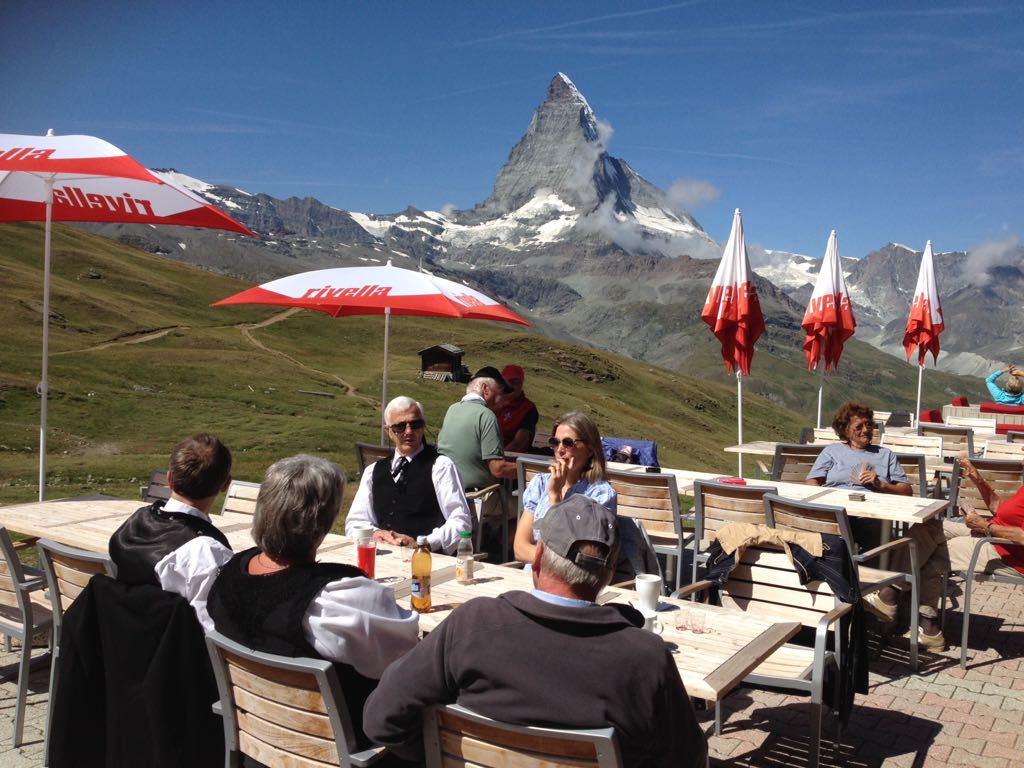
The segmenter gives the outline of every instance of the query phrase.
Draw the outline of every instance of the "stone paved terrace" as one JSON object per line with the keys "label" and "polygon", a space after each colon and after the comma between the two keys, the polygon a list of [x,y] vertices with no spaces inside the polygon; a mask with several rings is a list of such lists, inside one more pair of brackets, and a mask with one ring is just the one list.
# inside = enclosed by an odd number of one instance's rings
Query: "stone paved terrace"
{"label": "stone paved terrace", "polygon": [[[869,694],[859,696],[837,752],[826,742],[821,765],[842,768],[930,768],[934,766],[976,766],[980,768],[1024,767],[1024,589],[1010,585],[982,583],[975,588],[976,615],[972,627],[968,670],[960,671],[958,645],[940,654],[923,653],[921,675],[908,675],[905,649],[873,648]],[[807,705],[804,697],[740,688],[726,700],[722,735],[710,738],[712,766],[725,767],[768,766],[779,767],[807,765]],[[10,679],[17,655],[0,653],[0,671],[6,674],[0,688],[0,768],[41,767],[47,700],[48,670],[42,668],[31,675],[24,745],[16,749],[10,747],[15,685]],[[958,603],[947,619],[947,637],[959,639],[961,623]],[[708,730],[712,725],[712,711],[699,713]]]}

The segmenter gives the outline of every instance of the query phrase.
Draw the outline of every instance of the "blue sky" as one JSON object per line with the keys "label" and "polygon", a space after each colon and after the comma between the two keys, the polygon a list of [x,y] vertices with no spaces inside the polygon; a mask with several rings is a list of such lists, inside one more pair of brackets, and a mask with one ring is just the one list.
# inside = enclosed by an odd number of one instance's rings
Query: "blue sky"
{"label": "blue sky", "polygon": [[714,238],[725,242],[734,208],[742,208],[748,243],[821,257],[830,229],[837,228],[842,255],[860,257],[892,240],[920,249],[932,238],[936,252],[968,248],[983,242],[1013,240],[1024,231],[1024,16],[1020,3],[703,1],[656,4],[612,2],[199,2],[6,0],[0,19],[0,133],[93,133],[117,145],[150,167],[174,167],[197,178],[278,196],[313,196],[343,209],[384,213],[406,208],[469,207],[487,197],[496,175],[558,70],[570,76],[601,118],[615,130],[608,149],[661,188],[675,187],[691,200],[690,211]]}

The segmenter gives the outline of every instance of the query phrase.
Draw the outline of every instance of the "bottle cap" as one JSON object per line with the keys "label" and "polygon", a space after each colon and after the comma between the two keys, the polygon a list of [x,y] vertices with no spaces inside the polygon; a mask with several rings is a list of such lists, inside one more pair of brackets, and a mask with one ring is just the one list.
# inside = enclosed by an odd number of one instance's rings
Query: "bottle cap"
{"label": "bottle cap", "polygon": [[417,546],[423,547],[428,546],[428,540],[426,536],[418,536],[417,539]]}
{"label": "bottle cap", "polygon": [[469,539],[472,535],[472,531],[461,531],[459,534],[460,538],[465,539]]}

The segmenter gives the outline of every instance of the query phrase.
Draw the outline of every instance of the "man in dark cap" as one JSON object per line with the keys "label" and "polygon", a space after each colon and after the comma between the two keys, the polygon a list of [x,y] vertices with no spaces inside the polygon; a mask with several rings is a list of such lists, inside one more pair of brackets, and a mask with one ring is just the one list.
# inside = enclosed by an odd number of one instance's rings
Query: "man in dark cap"
{"label": "man in dark cap", "polygon": [[[465,491],[472,492],[516,477],[516,464],[503,458],[504,450],[497,418],[491,408],[501,393],[512,391],[497,368],[488,366],[477,371],[468,383],[465,397],[448,408],[438,437],[437,446],[439,453],[451,459],[457,467]],[[503,485],[484,500],[480,523],[484,526],[484,549],[501,562],[508,557],[508,552],[501,552],[500,541],[508,539],[500,535],[503,525],[507,529],[509,516],[514,513],[510,492]]]}
{"label": "man in dark cap", "polygon": [[573,728],[615,727],[626,766],[704,767],[708,748],[669,650],[660,637],[643,629],[643,617],[629,605],[596,605],[595,598],[612,578],[619,546],[616,515],[585,495],[575,495],[553,507],[541,522],[541,535],[532,565],[534,590],[473,599],[454,612],[408,654],[390,666],[363,709],[366,734],[378,743],[396,745],[412,759],[421,740],[421,712],[430,704],[456,702],[476,712],[505,722]]}

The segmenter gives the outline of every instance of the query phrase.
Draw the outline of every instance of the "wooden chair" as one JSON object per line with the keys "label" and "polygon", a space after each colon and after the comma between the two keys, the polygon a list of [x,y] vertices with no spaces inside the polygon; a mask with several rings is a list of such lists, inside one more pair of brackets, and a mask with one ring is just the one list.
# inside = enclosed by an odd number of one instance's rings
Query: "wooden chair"
{"label": "wooden chair", "polygon": [[227,490],[220,514],[231,512],[243,514],[253,515],[261,484],[233,479]]}
{"label": "wooden chair", "polygon": [[[69,546],[47,539],[40,539],[37,544],[40,565],[45,576],[52,608],[54,650],[51,668],[49,694],[51,703],[55,698],[59,682],[57,674],[62,622],[65,611],[86,586],[93,576],[99,573],[115,578],[115,564],[105,555]],[[48,706],[47,715],[46,744],[44,748],[44,765],[48,765],[50,726],[53,708]]]}
{"label": "wooden chair", "polygon": [[[1000,498],[1011,498],[1024,483],[1024,464],[1020,458],[1007,460],[976,458],[970,461]],[[974,484],[964,478],[959,463],[955,463],[953,469],[950,490],[950,510],[954,515],[961,500],[968,501],[978,512],[991,512],[988,506]]]}
{"label": "wooden chair", "polygon": [[1024,460],[1024,441],[1010,442],[1006,442],[995,440],[990,440],[985,443],[982,455],[984,459],[1009,459]]}
{"label": "wooden chair", "polygon": [[926,463],[930,459],[935,462],[943,462],[943,443],[941,437],[934,435],[924,436],[911,434],[907,435],[890,432],[884,435],[881,444],[896,453],[905,453],[920,454],[925,457]]}
{"label": "wooden chair", "polygon": [[800,444],[811,445],[827,445],[842,442],[831,427],[825,428],[805,427],[801,429],[799,440]]}
{"label": "wooden chair", "polygon": [[606,479],[617,493],[617,514],[641,521],[656,553],[665,555],[673,563],[674,577],[676,588],[681,584],[682,556],[685,545],[693,539],[692,535],[683,534],[676,477],[668,473],[652,473],[617,471],[608,471]]}
{"label": "wooden chair", "polygon": [[[797,691],[810,696],[810,720],[809,767],[815,768],[819,765],[825,686],[827,680],[838,680],[846,666],[852,663],[852,654],[840,654],[829,647],[838,622],[853,610],[853,605],[839,601],[824,580],[800,584],[800,576],[784,552],[769,548],[748,547],[719,590],[722,605],[735,608],[753,615],[764,615],[798,621],[815,633],[812,647],[790,643],[783,645],[743,679],[745,684]],[[682,598],[709,589],[714,583],[704,580],[678,590],[672,596]],[[834,686],[835,695],[829,706],[834,712],[837,708],[839,686]],[[720,707],[720,702],[716,706],[716,734],[719,730]]]}
{"label": "wooden chair", "polygon": [[[53,613],[42,605],[32,600],[31,593],[46,587],[46,581],[42,574],[22,565],[15,546],[5,528],[0,526],[0,634],[18,640],[21,646],[14,708],[12,746],[19,747],[22,743],[26,701],[30,670],[33,661],[52,661],[53,633]],[[44,631],[49,635],[49,650],[46,655],[32,659],[33,636]]]}
{"label": "wooden chair", "polygon": [[[917,670],[918,644],[918,575],[919,570],[915,543],[909,538],[897,539],[864,552],[859,553],[845,509],[841,507],[803,502],[785,498],[772,494],[767,494],[763,497],[768,527],[815,533],[841,536],[850,552],[857,575],[861,594],[865,595],[899,583],[908,585],[911,591],[910,648],[909,662],[911,669]],[[897,547],[909,547],[911,565],[909,574],[863,566]]]}
{"label": "wooden chair", "polygon": [[142,499],[145,503],[150,504],[156,501],[169,499],[171,495],[171,490],[167,483],[167,469],[154,469],[151,474],[148,485],[140,488],[140,494]]}
{"label": "wooden chair", "polygon": [[706,561],[705,551],[715,538],[718,530],[731,523],[738,522],[766,525],[763,497],[765,493],[775,493],[777,489],[773,486],[734,485],[698,479],[694,484],[695,541],[691,583],[698,582],[698,564]]}
{"label": "wooden chair", "polygon": [[348,709],[333,663],[322,659],[285,657],[259,652],[243,646],[212,630],[205,637],[218,687],[224,727],[226,766],[240,766],[244,754],[270,768],[311,768],[315,766],[369,766],[386,754],[383,747],[358,750]]}
{"label": "wooden chair", "polygon": [[994,436],[996,432],[996,420],[994,415],[987,417],[980,416],[976,417],[956,416],[946,417],[944,422],[947,426],[968,427],[974,430],[975,437],[982,435],[989,435]]}
{"label": "wooden chair", "polygon": [[485,768],[533,768],[566,766],[576,768],[620,768],[624,766],[614,728],[586,729],[561,729],[511,725],[484,717],[457,704],[430,706],[423,715],[424,748],[427,768],[444,768],[469,765]]}
{"label": "wooden chair", "polygon": [[907,476],[911,485],[917,489],[917,496],[928,497],[931,491],[928,481],[928,474],[925,456],[921,454],[895,453],[896,459]]}
{"label": "wooden chair", "polygon": [[818,456],[824,448],[825,444],[810,444],[806,445],[787,443],[780,443],[776,446],[771,471],[771,480],[779,481],[803,483]]}
{"label": "wooden chair", "polygon": [[381,459],[390,457],[393,450],[393,446],[387,445],[387,446],[363,443],[356,443],[355,447],[360,476],[367,466]]}
{"label": "wooden chair", "polygon": [[949,426],[944,424],[922,423],[918,427],[918,434],[922,436],[939,436],[942,441],[942,452],[944,460],[974,456],[973,429],[969,427]]}

